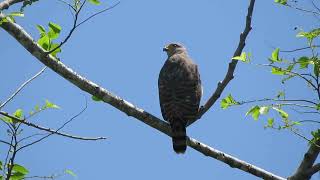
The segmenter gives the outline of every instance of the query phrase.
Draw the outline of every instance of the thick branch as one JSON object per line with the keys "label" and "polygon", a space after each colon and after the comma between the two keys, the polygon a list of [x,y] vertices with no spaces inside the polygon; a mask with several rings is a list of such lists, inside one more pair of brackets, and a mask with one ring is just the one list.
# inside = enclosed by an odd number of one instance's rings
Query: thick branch
{"label": "thick branch", "polygon": [[25,0],[5,0],[1,2],[0,3],[0,11],[6,9],[7,9],[12,5],[16,3],[18,3],[23,1]]}
{"label": "thick branch", "polygon": [[[236,60],[232,60],[229,64],[228,70],[223,81],[220,81],[215,91],[209,99],[205,104],[205,105],[201,107],[200,112],[199,110],[198,118],[193,121],[189,122],[188,125],[190,125],[202,117],[202,115],[206,113],[219,98],[221,95],[223,91],[230,81],[234,78],[233,74],[235,70],[238,61]],[[240,38],[237,49],[234,53],[233,57],[238,56],[240,56],[245,46],[245,41],[251,29],[252,29],[251,24],[253,10],[254,8],[255,0],[250,0],[250,2],[247,13],[246,20],[246,24],[243,32],[240,34]]]}
{"label": "thick branch", "polygon": [[311,144],[308,150],[305,154],[304,157],[295,173],[287,179],[290,180],[307,180],[311,179],[311,176],[317,172],[319,171],[319,164],[318,164],[314,166],[313,165],[319,154],[320,150],[319,146],[316,146],[316,144],[320,144],[320,141],[315,142],[317,143],[315,144]]}
{"label": "thick branch", "polygon": [[[21,26],[11,22],[2,23],[2,28],[6,30],[9,33],[24,47],[34,56],[40,61],[58,74],[84,91],[101,99],[105,102],[109,104],[130,116],[131,116],[160,131],[170,136],[171,132],[170,127],[167,123],[142,109],[137,107],[123,99],[113,94],[107,90],[81,76],[65,65],[50,55],[47,55],[46,51],[41,48]],[[216,150],[194,139],[190,138],[188,140],[188,145],[199,152],[223,162],[231,166],[252,174],[259,177],[272,180],[284,180],[284,178],[274,175],[262,169]],[[240,44],[237,51],[240,54],[244,46],[244,40],[248,33],[248,31],[242,34]],[[251,0],[249,10],[252,14],[254,0]],[[233,76],[234,67],[230,67],[228,72]],[[236,66],[236,61],[232,61],[229,66]],[[246,26],[250,27],[250,23],[248,21]],[[251,19],[251,14],[247,18]],[[221,91],[224,89],[224,86]]]}
{"label": "thick branch", "polygon": [[4,116],[8,117],[18,122],[34,128],[45,131],[55,134],[75,139],[84,140],[96,140],[107,139],[104,137],[96,137],[98,138],[84,137],[76,136],[64,133],[59,132],[56,130],[44,127],[34,124],[30,122],[28,122],[22,119],[17,118],[8,114],[8,113],[1,111],[0,110],[0,114]]}

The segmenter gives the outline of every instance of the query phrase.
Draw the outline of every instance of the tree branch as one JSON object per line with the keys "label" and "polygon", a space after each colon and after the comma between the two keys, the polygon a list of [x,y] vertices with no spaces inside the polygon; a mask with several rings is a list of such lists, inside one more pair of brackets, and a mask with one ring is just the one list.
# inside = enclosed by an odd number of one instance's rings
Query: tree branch
{"label": "tree branch", "polygon": [[304,157],[295,173],[292,176],[288,177],[288,180],[309,180],[313,174],[319,171],[320,167],[319,163],[314,166],[313,165],[320,151],[319,145],[320,143],[319,139],[316,143],[318,146],[318,148],[315,144],[311,144],[308,150],[305,154]]}
{"label": "tree branch", "polygon": [[38,73],[37,73],[32,77],[23,83],[9,98],[4,102],[0,105],[0,110],[9,102],[20,92],[23,88],[33,80],[43,73],[44,71],[47,67],[42,68]]}
{"label": "tree branch", "polygon": [[[201,107],[199,111],[198,116],[194,121],[188,122],[188,126],[190,125],[202,117],[212,106],[219,98],[221,95],[223,91],[228,84],[234,77],[233,73],[234,73],[238,60],[231,60],[226,74],[224,79],[218,83],[218,85],[215,91],[209,99],[205,104],[205,105]],[[238,56],[240,56],[245,46],[245,41],[251,29],[252,29],[251,24],[253,10],[254,8],[255,0],[250,0],[250,2],[247,13],[246,20],[246,24],[244,30],[240,35],[240,39],[236,50],[234,53],[233,57]]]}
{"label": "tree branch", "polygon": [[0,3],[0,11],[5,10],[3,9],[7,9],[12,5],[16,3],[22,2],[25,0],[5,0],[1,2]]}
{"label": "tree branch", "polygon": [[45,131],[55,134],[74,139],[85,140],[96,140],[107,139],[104,137],[98,137],[94,138],[88,137],[84,137],[76,136],[64,133],[58,132],[57,131],[59,130],[55,130],[48,128],[37,125],[30,122],[28,122],[22,119],[17,118],[8,114],[8,113],[1,111],[0,110],[0,114],[4,116],[8,117],[18,122],[34,128]]}
{"label": "tree branch", "polygon": [[[5,22],[0,26],[9,33],[24,47],[35,57],[41,62],[50,68],[58,74],[82,90],[101,99],[104,102],[109,104],[128,115],[133,117],[158,130],[170,136],[171,134],[171,130],[168,123],[137,107],[120,97],[113,94],[107,90],[81,76],[65,65],[60,61],[59,61],[52,56],[47,54],[32,38],[22,27],[15,23],[9,22]],[[231,166],[252,174],[259,177],[272,180],[284,180],[284,179],[271,173],[231,156],[216,150],[194,139],[190,138],[188,140],[188,145],[199,152],[223,162]],[[246,30],[241,35],[239,45],[234,56],[240,55],[245,43],[245,39],[251,28],[251,17],[255,0],[251,0],[248,10],[246,25]],[[222,91],[231,79],[233,78],[233,74],[237,61],[232,61],[229,65],[227,76],[221,84],[214,94],[220,95]]]}

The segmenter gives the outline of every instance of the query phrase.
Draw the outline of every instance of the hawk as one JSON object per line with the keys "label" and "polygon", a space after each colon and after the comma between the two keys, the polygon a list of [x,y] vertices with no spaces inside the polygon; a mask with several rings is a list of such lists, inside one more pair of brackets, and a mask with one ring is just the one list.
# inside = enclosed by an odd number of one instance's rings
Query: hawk
{"label": "hawk", "polygon": [[186,126],[189,121],[196,118],[199,110],[200,101],[202,94],[201,81],[197,66],[188,55],[185,47],[178,43],[170,43],[162,49],[167,53],[168,57],[163,66],[160,72],[158,82],[160,106],[163,118],[170,123],[172,138],[173,148],[176,153],[184,153],[186,150]]}

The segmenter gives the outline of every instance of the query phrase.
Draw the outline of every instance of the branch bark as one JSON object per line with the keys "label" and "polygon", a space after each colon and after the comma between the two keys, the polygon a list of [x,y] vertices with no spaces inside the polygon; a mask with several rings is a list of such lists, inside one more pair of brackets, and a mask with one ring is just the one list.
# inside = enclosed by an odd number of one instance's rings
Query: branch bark
{"label": "branch bark", "polygon": [[307,180],[311,179],[312,175],[319,171],[320,169],[320,164],[313,165],[319,154],[320,150],[319,146],[316,145],[320,145],[320,140],[314,143],[316,144],[311,144],[308,150],[305,154],[304,157],[295,173],[292,176],[288,177],[288,180]]}
{"label": "branch bark", "polygon": [[[32,38],[22,27],[15,23],[9,22],[5,22],[0,26],[11,35],[27,50],[42,63],[70,82],[84,91],[101,99],[105,102],[109,104],[128,115],[133,117],[152,127],[169,136],[171,136],[171,130],[169,124],[144,110],[137,107],[131,103],[112,93],[75,72],[70,68],[50,55],[37,44]],[[271,180],[283,180],[285,179],[260,168],[238,159],[208,146],[192,138],[188,138],[188,146],[189,146],[207,156],[209,156],[227,164],[234,168],[236,168],[261,178]],[[232,78],[235,67],[237,63],[236,61],[232,61],[229,65],[229,67],[227,75],[223,82],[218,87],[212,99],[206,107],[211,107],[213,103],[217,100],[225,87]],[[251,28],[251,18],[255,0],[250,0],[250,4],[248,10],[246,25],[250,29],[241,34],[239,45],[234,56],[240,54],[245,44],[245,39]],[[0,13],[0,18],[3,17]]]}
{"label": "branch bark", "polygon": [[25,0],[5,0],[1,2],[0,3],[0,11],[6,9],[7,9],[12,5],[16,3],[22,2]]}
{"label": "branch bark", "polygon": [[[218,83],[218,85],[215,91],[209,99],[205,104],[205,105],[200,108],[198,116],[194,121],[188,122],[188,126],[190,125],[202,117],[212,106],[220,97],[223,91],[228,84],[234,77],[233,73],[234,73],[238,60],[232,60],[229,64],[227,72],[224,79]],[[240,56],[245,46],[245,41],[251,29],[252,29],[251,24],[253,10],[254,8],[255,0],[250,0],[250,2],[247,13],[246,20],[246,24],[244,30],[240,35],[240,38],[237,49],[235,51],[233,57],[238,56]]]}

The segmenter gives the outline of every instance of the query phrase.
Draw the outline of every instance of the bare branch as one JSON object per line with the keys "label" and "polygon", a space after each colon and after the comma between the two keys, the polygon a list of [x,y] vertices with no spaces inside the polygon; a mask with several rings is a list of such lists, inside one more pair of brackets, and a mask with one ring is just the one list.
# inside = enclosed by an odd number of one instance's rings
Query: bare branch
{"label": "bare branch", "polygon": [[3,9],[7,9],[12,5],[16,3],[22,2],[25,0],[5,0],[1,2],[0,3],[0,11],[5,10]]}
{"label": "bare branch", "polygon": [[[205,104],[201,107],[199,111],[198,116],[194,121],[188,122],[188,126],[192,124],[196,121],[202,117],[202,115],[206,113],[214,103],[218,100],[222,93],[224,89],[228,84],[234,77],[233,73],[234,73],[238,60],[231,60],[226,74],[224,79],[218,83],[218,85],[215,91]],[[244,30],[240,35],[240,38],[238,46],[235,52],[234,53],[233,57],[238,56],[240,56],[245,45],[245,41],[251,29],[252,29],[251,24],[253,10],[254,8],[255,0],[250,0],[250,2],[247,13],[246,20],[246,24]]]}
{"label": "bare branch", "polygon": [[0,140],[0,144],[1,143],[11,146],[11,144],[10,143],[3,140]]}
{"label": "bare branch", "polygon": [[79,14],[81,11],[86,2],[86,0],[81,4],[81,5],[79,9],[80,10],[76,10],[75,16],[72,29],[71,29],[66,37],[59,45],[59,46],[56,47],[48,52],[46,53],[49,54],[50,54],[59,48],[64,44],[66,43],[73,33],[77,27],[78,27],[82,24],[86,22],[95,16],[104,12],[110,10],[119,4],[121,3],[119,2],[118,2],[114,5],[110,7],[96,13],[90,16],[78,24],[77,21],[78,23],[78,18]]}
{"label": "bare branch", "polygon": [[318,47],[320,47],[320,45],[314,45],[305,47],[301,48],[297,48],[292,50],[281,50],[278,52],[282,52],[289,53],[294,52],[307,49]]}
{"label": "bare branch", "polygon": [[[318,172],[314,170],[318,170],[320,168],[318,164],[314,166],[313,165],[318,156],[320,149],[319,147],[320,141],[318,141],[315,143],[319,146],[314,145],[316,144],[311,144],[308,150],[305,154],[304,157],[295,173],[292,176],[288,177],[288,180],[305,180],[310,179],[312,175],[316,172]],[[312,168],[315,167],[314,169]]]}
{"label": "bare branch", "polygon": [[102,10],[96,13],[95,13],[84,20],[75,26],[77,27],[81,25],[89,20],[94,17],[104,12],[112,9],[121,3],[120,2],[120,1],[116,3],[108,8]]}
{"label": "bare branch", "polygon": [[299,11],[310,13],[314,15],[315,15],[319,16],[320,14],[319,12],[314,11],[302,8],[293,6],[288,4],[285,5],[285,6],[295,9]]}
{"label": "bare branch", "polygon": [[74,119],[82,114],[87,108],[87,99],[85,102],[85,106],[82,110],[67,121],[61,126],[56,130],[55,131],[50,133],[43,137],[37,140],[25,145],[20,147],[20,148],[17,149],[17,151],[19,151],[25,148],[40,142],[45,139],[52,135],[57,133],[57,132],[63,128],[69,123],[74,120]]}
{"label": "bare branch", "polygon": [[4,116],[8,117],[20,123],[22,123],[28,126],[41,130],[45,131],[59,135],[66,137],[73,138],[71,139],[88,140],[96,140],[107,139],[104,137],[98,137],[94,138],[88,137],[84,137],[76,136],[64,133],[58,132],[55,130],[48,128],[37,125],[30,122],[28,122],[22,119],[17,118],[8,114],[8,113],[1,111],[0,110],[0,114]]}
{"label": "bare branch", "polygon": [[301,99],[280,99],[266,98],[262,98],[264,99],[260,99],[254,100],[244,101],[238,102],[240,105],[245,104],[257,102],[264,102],[268,101],[281,102],[304,102],[309,103],[315,105],[317,105],[317,103],[313,102],[313,101]]}
{"label": "bare branch", "polygon": [[22,89],[32,81],[42,74],[45,70],[48,67],[45,67],[43,68],[37,73],[32,77],[23,83],[9,98],[4,102],[0,105],[0,109],[1,109],[16,96]]}

